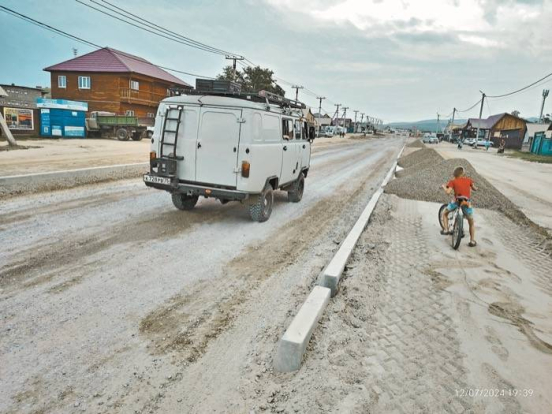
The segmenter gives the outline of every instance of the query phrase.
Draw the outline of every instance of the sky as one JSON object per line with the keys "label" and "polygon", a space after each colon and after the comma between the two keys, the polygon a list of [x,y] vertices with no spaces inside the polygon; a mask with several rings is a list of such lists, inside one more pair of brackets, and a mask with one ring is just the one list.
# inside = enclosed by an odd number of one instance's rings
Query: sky
{"label": "sky", "polygon": [[[550,25],[552,18],[552,0],[204,0],[108,0],[114,4],[169,29],[206,44],[244,56],[257,65],[270,68],[279,79],[309,88],[298,92],[300,99],[317,110],[318,102],[312,93],[327,97],[322,106],[326,112],[333,114],[336,103],[349,107],[348,114],[355,110],[386,121],[415,121],[449,116],[453,108],[467,109],[479,100],[482,91],[489,95],[500,95],[520,88],[552,72],[552,41]],[[216,76],[228,62],[223,56],[205,52],[155,36],[92,10],[73,0],[0,0],[0,4],[67,32],[103,46],[108,46],[140,56],[156,64],[206,76]],[[79,55],[94,51],[91,47],[49,32],[0,11],[0,83],[49,86],[49,75],[41,69],[73,57],[73,48],[77,48]],[[525,117],[539,116],[542,90],[552,85],[552,76],[547,82],[522,93],[503,99],[487,99],[482,116],[517,110]],[[456,117],[478,117],[479,107]],[[189,83],[195,84],[195,77],[175,74]],[[295,96],[288,84],[280,82],[289,96]],[[545,107],[545,113],[552,113],[552,98]]]}

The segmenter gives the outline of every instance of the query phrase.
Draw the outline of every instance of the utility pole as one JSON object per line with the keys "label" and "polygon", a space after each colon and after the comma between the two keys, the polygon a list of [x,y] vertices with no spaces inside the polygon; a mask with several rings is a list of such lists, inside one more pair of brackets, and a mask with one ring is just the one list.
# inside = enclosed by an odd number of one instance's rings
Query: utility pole
{"label": "utility pole", "polygon": [[337,124],[337,120],[339,116],[339,109],[341,105],[342,104],[335,104],[334,106],[338,107],[336,109],[335,116],[336,122]]}
{"label": "utility pole", "polygon": [[358,132],[357,117],[358,112],[359,112],[358,110],[354,110],[355,116],[354,127],[354,131],[355,133]]}
{"label": "utility pole", "polygon": [[544,113],[545,102],[549,94],[549,90],[543,90],[543,92],[542,96],[543,96],[541,108],[539,120],[540,123],[544,123],[543,115]]}
{"label": "utility pole", "polygon": [[[2,114],[2,112],[0,112],[0,129],[6,137],[9,145],[10,146],[16,147],[17,143],[12,134]],[[9,95],[2,89],[4,88],[0,87],[0,97],[6,97]]]}
{"label": "utility pole", "polygon": [[437,113],[437,119],[436,134],[440,133],[439,132],[440,126],[440,115],[441,114]]}
{"label": "utility pole", "polygon": [[450,129],[450,137],[452,143],[452,138],[453,134],[454,124],[455,118],[456,108],[453,108],[453,112],[452,117]]}
{"label": "utility pole", "polygon": [[[319,115],[319,120],[321,120],[322,116],[321,111],[322,100],[326,99],[326,97],[317,97],[317,98],[319,101],[319,109],[318,113]],[[321,130],[321,126],[322,128],[321,122],[322,121],[319,121],[319,133]]]}
{"label": "utility pole", "polygon": [[291,88],[296,90],[296,97],[295,101],[299,102],[298,101],[298,93],[299,89],[304,89],[304,87],[303,86],[293,85],[295,86],[291,86]]}
{"label": "utility pole", "polygon": [[478,126],[477,130],[476,141],[476,148],[477,146],[477,141],[479,138],[480,127],[482,115],[483,113],[484,102],[486,97],[486,95],[484,92],[480,91],[480,92],[482,95],[481,105],[480,109]]}
{"label": "utility pole", "polygon": [[226,55],[225,58],[228,60],[233,60],[232,69],[233,67],[233,81],[236,81],[236,77],[237,61],[240,60],[244,60],[244,57],[239,57],[230,55]]}
{"label": "utility pole", "polygon": [[349,110],[349,107],[343,107],[342,109],[344,110],[343,117],[343,126],[345,129],[346,117],[346,113],[348,108]]}

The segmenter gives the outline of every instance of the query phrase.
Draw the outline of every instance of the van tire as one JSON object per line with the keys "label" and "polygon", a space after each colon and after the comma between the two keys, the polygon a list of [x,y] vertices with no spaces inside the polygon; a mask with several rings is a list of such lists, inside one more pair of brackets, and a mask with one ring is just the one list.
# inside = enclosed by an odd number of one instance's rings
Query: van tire
{"label": "van tire", "polygon": [[288,200],[295,203],[300,202],[302,199],[304,190],[305,180],[304,174],[301,171],[298,178],[292,186],[290,190],[289,192],[288,190]]}
{"label": "van tire", "polygon": [[250,216],[253,221],[260,222],[266,222],[270,218],[272,210],[274,198],[273,189],[272,185],[267,183],[262,193],[254,197],[249,205],[249,210]]}
{"label": "van tire", "polygon": [[187,211],[192,210],[195,206],[198,200],[199,196],[189,196],[185,194],[175,193],[172,196],[172,201],[175,207],[180,210]]}

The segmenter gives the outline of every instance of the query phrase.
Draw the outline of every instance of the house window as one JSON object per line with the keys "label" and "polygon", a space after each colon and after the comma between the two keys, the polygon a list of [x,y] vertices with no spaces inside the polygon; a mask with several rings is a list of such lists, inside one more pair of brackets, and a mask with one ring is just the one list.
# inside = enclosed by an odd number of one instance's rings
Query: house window
{"label": "house window", "polygon": [[134,116],[135,114],[134,110],[126,110],[125,115],[128,116]]}
{"label": "house window", "polygon": [[91,87],[91,80],[89,76],[79,76],[78,79],[78,85],[79,89],[90,89]]}
{"label": "house window", "polygon": [[155,116],[155,114],[153,113],[147,113],[147,117],[150,118],[154,118]]}
{"label": "house window", "polygon": [[60,75],[62,76],[58,76],[58,87],[61,88],[66,88],[66,76]]}
{"label": "house window", "polygon": [[131,80],[130,83],[130,88],[134,90],[139,90],[139,82],[137,81]]}

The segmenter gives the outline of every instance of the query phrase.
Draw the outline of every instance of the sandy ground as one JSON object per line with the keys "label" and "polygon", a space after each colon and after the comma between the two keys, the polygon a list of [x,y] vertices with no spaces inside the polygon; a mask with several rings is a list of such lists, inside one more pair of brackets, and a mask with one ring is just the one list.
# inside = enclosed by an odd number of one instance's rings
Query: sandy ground
{"label": "sandy ground", "polygon": [[465,158],[475,167],[477,171],[515,204],[533,221],[546,229],[552,234],[552,183],[552,164],[545,164],[530,162],[496,155],[496,149],[490,149],[488,153],[482,149],[477,150],[467,147],[460,151],[452,144],[443,142],[437,145],[427,146],[435,149],[445,158]]}
{"label": "sandy ground", "polygon": [[313,336],[303,365],[297,373],[276,374],[270,370],[277,337],[276,333],[260,337],[252,362],[244,371],[241,386],[243,397],[257,412],[346,413],[547,413],[552,405],[552,277],[552,259],[536,252],[540,240],[495,212],[477,209],[480,245],[472,250],[464,242],[458,251],[451,249],[448,237],[440,236],[437,218],[438,204],[400,199],[392,195],[384,194],[348,265],[338,294],[331,302]]}
{"label": "sandy ground", "polygon": [[[250,222],[246,209],[238,203],[221,204],[214,200],[201,200],[194,212],[177,212],[166,193],[146,188],[138,179],[15,198],[2,202],[0,213],[0,237],[3,242],[0,261],[0,413],[70,412],[129,413],[140,412],[248,412],[258,405],[250,396],[258,387],[247,382],[252,372],[269,373],[274,345],[294,313],[387,172],[404,141],[397,137],[348,142],[321,141],[314,150],[303,202],[296,204],[288,203],[285,193],[277,193],[272,219],[262,224]],[[144,143],[115,143],[139,147]]]}
{"label": "sandy ground", "polygon": [[[19,143],[32,148],[24,150],[0,151],[0,176],[8,176],[94,167],[148,162],[149,158],[150,143],[147,138],[140,141],[121,141],[106,139],[38,139],[34,140],[23,140]],[[352,135],[345,138],[320,138],[315,140],[313,146],[313,153],[317,152],[336,145],[342,146],[356,143],[359,139]]]}

